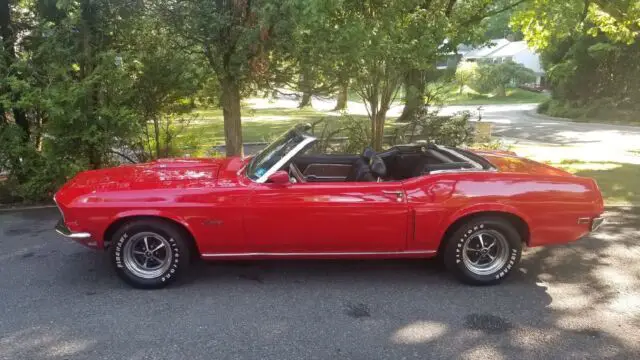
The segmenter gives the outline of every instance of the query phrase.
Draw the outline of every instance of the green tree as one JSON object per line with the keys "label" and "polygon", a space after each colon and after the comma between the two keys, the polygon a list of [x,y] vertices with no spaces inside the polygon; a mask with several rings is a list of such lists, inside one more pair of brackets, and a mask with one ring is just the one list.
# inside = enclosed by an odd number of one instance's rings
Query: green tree
{"label": "green tree", "polygon": [[477,76],[477,72],[478,64],[475,62],[470,62],[464,61],[459,63],[456,69],[455,76],[455,81],[459,88],[459,94],[462,94],[464,86],[469,84],[473,82],[475,76]]}
{"label": "green tree", "polygon": [[192,49],[200,49],[209,66],[215,73],[220,84],[221,94],[220,102],[223,110],[226,149],[227,155],[241,155],[243,151],[241,121],[241,100],[251,89],[251,85],[267,75],[269,68],[269,52],[275,41],[281,33],[287,33],[290,8],[287,3],[276,1],[188,0],[184,1],[164,0],[156,5],[166,21]]}
{"label": "green tree", "polygon": [[529,44],[539,49],[543,49],[561,40],[580,33],[588,33],[594,36],[601,33],[616,42],[631,43],[635,41],[640,34],[640,2],[625,0],[570,0],[566,1],[544,0],[538,0],[525,3],[514,15],[512,19],[512,25],[517,29],[521,30]]}
{"label": "green tree", "polygon": [[377,149],[381,149],[387,112],[395,99],[400,85],[406,83],[405,106],[409,113],[413,113],[424,104],[425,86],[425,79],[437,78],[435,67],[437,59],[451,55],[459,43],[479,40],[482,35],[480,22],[485,18],[507,10],[523,1],[515,0],[501,7],[494,6],[493,2],[484,0],[458,1],[434,1],[402,0],[390,2],[375,0],[335,0],[338,6],[331,16],[337,16],[347,20],[345,29],[341,29],[346,35],[335,45],[350,49],[345,55],[348,63],[355,63],[352,79],[352,88],[363,99],[372,123],[372,145]]}
{"label": "green tree", "polygon": [[528,43],[539,49],[552,91],[552,101],[543,107],[552,114],[567,117],[590,116],[594,117],[635,118],[640,110],[640,93],[639,89],[640,65],[637,59],[640,54],[637,40],[640,35],[640,2],[621,0],[612,1],[590,0],[574,0],[562,2],[545,0],[528,3],[515,14],[511,24],[523,32]]}

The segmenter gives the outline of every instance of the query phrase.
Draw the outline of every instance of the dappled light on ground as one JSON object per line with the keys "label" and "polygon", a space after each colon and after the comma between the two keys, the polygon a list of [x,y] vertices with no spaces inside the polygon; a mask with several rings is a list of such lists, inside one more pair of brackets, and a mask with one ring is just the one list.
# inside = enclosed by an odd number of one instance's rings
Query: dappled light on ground
{"label": "dappled light on ground", "polygon": [[8,359],[64,359],[77,356],[88,351],[96,344],[97,340],[88,340],[83,337],[73,335],[68,331],[49,326],[44,326],[40,327],[35,327],[0,336],[0,357]]}
{"label": "dappled light on ground", "polygon": [[487,287],[461,285],[435,261],[413,260],[364,261],[249,261],[196,263],[187,281],[159,291],[132,290],[116,278],[107,257],[50,234],[59,214],[53,209],[0,213],[0,252],[14,255],[1,258],[0,290],[3,302],[0,325],[0,357],[37,360],[107,358],[130,359],[162,358],[167,359],[252,358],[281,360],[283,352],[296,359],[408,359],[465,358],[474,359],[640,359],[640,230],[640,208],[610,208],[605,215],[608,221],[597,234],[564,246],[526,249],[521,265],[503,284]]}
{"label": "dappled light on ground", "polygon": [[392,341],[399,344],[411,344],[422,343],[435,340],[445,333],[447,328],[445,324],[428,321],[419,321],[408,325],[398,330],[392,337]]}

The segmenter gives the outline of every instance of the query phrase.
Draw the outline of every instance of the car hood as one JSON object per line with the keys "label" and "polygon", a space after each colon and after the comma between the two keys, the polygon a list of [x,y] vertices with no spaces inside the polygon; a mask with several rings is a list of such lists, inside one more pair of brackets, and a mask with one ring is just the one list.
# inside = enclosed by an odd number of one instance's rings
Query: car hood
{"label": "car hood", "polygon": [[502,172],[515,173],[523,173],[539,175],[556,176],[574,176],[573,174],[557,168],[528,159],[517,156],[515,153],[507,151],[484,151],[474,151],[475,154],[481,156]]}
{"label": "car hood", "polygon": [[127,165],[104,169],[85,171],[78,174],[63,186],[56,195],[56,201],[63,202],[84,194],[128,190],[144,190],[203,187],[215,187],[219,171],[226,162],[226,159],[162,159],[147,163]]}

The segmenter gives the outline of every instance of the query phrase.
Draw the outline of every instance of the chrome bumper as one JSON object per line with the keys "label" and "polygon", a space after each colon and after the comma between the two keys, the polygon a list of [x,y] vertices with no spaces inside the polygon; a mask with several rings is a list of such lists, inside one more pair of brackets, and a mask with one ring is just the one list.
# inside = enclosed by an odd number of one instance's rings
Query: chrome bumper
{"label": "chrome bumper", "polygon": [[57,223],[55,227],[55,231],[59,234],[65,237],[75,239],[88,239],[92,236],[88,233],[84,232],[72,232],[67,228],[62,219],[57,222]]}
{"label": "chrome bumper", "polygon": [[593,219],[591,223],[591,232],[595,232],[596,231],[604,224],[605,220],[603,217],[597,217]]}

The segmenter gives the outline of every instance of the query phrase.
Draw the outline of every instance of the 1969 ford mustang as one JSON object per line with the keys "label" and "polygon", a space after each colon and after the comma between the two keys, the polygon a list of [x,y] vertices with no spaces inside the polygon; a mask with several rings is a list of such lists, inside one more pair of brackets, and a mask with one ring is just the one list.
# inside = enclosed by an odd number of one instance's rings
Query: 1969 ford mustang
{"label": "1969 ford mustang", "polygon": [[524,245],[531,247],[565,243],[577,240],[602,225],[603,200],[595,180],[575,176],[558,169],[504,152],[473,151],[430,144],[403,145],[378,153],[366,148],[362,155],[312,155],[306,153],[316,140],[302,125],[287,132],[255,156],[220,159],[164,159],[148,163],[82,172],[65,184],[54,197],[63,217],[55,228],[61,234],[92,248],[107,250],[117,274],[132,286],[144,288],[160,288],[184,275],[190,262],[197,257],[209,260],[246,259],[430,258],[438,255],[453,274],[466,283],[483,285],[500,282],[518,265]]}

